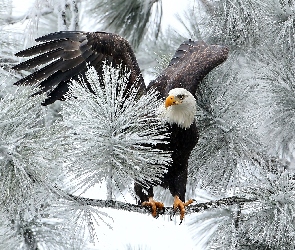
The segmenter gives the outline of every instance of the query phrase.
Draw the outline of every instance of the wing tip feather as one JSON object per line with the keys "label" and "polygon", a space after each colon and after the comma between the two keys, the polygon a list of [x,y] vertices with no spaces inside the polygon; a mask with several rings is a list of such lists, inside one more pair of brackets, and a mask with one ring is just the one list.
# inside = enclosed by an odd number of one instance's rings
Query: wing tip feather
{"label": "wing tip feather", "polygon": [[55,40],[66,39],[73,38],[77,37],[77,35],[85,34],[85,32],[79,31],[61,31],[57,32],[51,33],[48,34],[35,39],[36,42],[42,42]]}

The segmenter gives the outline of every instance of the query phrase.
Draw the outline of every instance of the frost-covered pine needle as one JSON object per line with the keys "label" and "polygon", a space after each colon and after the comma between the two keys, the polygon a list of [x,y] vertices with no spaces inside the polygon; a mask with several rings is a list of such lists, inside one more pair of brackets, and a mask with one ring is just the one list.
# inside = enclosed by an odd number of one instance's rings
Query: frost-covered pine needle
{"label": "frost-covered pine needle", "polygon": [[[192,152],[189,161],[189,175],[195,185],[218,193],[234,189],[240,185],[240,175],[239,168],[243,166],[245,172],[250,172],[247,162],[252,162],[254,157],[259,154],[258,149],[262,151],[261,145],[255,133],[253,133],[254,127],[247,119],[252,113],[246,109],[249,101],[248,96],[249,89],[247,85],[243,85],[241,79],[241,73],[237,73],[235,68],[238,58],[234,56],[228,59],[228,61],[210,73],[203,81],[200,85],[197,93],[198,113],[196,118],[200,136],[198,143]],[[231,65],[233,59],[234,66]]]}
{"label": "frost-covered pine needle", "polygon": [[1,213],[0,220],[0,249],[18,249],[18,248],[22,242],[22,239],[20,235],[17,235],[17,233],[11,225],[11,221],[4,215],[4,211],[2,210],[0,210],[0,215]]}
{"label": "frost-covered pine needle", "polygon": [[25,206],[25,201],[31,197],[34,189],[35,185],[30,176],[37,172],[40,167],[32,159],[40,152],[33,150],[36,139],[43,126],[42,123],[42,109],[40,103],[44,100],[44,96],[41,95],[33,97],[29,97],[37,90],[30,87],[25,89],[16,88],[14,93],[10,94],[5,93],[0,101],[0,195],[0,204],[9,207],[11,211]]}
{"label": "frost-covered pine needle", "polygon": [[[49,178],[48,170],[50,167],[49,155],[47,155],[45,144],[50,141],[44,127],[43,112],[41,104],[45,100],[45,95],[39,95],[32,97],[32,94],[40,90],[33,87],[11,87],[9,94],[3,89],[0,94],[0,186],[0,234],[1,238],[0,249],[17,249],[21,246],[25,247],[32,246],[36,243],[35,238],[36,235],[40,236],[47,229],[39,222],[44,215],[41,211],[53,201],[52,196],[42,186],[38,180]],[[41,239],[45,242],[50,238],[49,233],[48,238]],[[3,226],[9,227],[10,230],[4,230]],[[51,174],[55,177],[59,170]],[[35,235],[31,239],[29,235]],[[0,84],[5,85],[2,81]],[[4,217],[6,221],[3,223]]]}
{"label": "frost-covered pine needle", "polygon": [[295,188],[294,175],[286,171],[280,174],[269,174],[262,179],[259,185],[253,186],[245,190],[246,194],[251,197],[258,200],[257,206],[253,207],[245,217],[242,224],[241,229],[243,231],[244,239],[248,244],[255,243],[264,244],[273,249],[294,249],[295,245],[295,223],[294,225],[295,217]]}
{"label": "frost-covered pine needle", "polygon": [[[58,177],[64,175],[62,166],[80,154],[75,155],[76,151],[71,147],[70,140],[73,135],[68,127],[57,122],[52,126],[44,127],[44,120],[42,103],[45,99],[45,95],[31,95],[40,90],[33,87],[25,87],[15,88],[15,92],[9,94],[3,91],[1,92],[0,107],[0,215],[0,249],[17,249],[21,246],[26,247],[36,247],[44,249],[68,249],[74,246],[75,249],[86,249],[84,244],[89,237],[95,237],[94,228],[108,217],[105,213],[87,206],[80,206],[74,202],[64,201],[62,195],[58,197],[58,192],[50,193],[57,186],[64,188],[61,181]],[[68,218],[69,210],[73,214]],[[81,221],[77,225],[72,221]],[[87,214],[88,221],[84,222]]]}
{"label": "frost-covered pine needle", "polygon": [[[84,191],[98,183],[106,180],[109,184],[109,188],[119,186],[126,187],[134,180],[144,185],[153,182],[157,182],[166,169],[165,165],[170,161],[170,155],[155,148],[154,145],[166,139],[165,131],[163,125],[155,113],[160,104],[156,91],[149,91],[139,98],[137,88],[127,89],[128,73],[121,75],[120,69],[104,66],[104,76],[101,80],[94,69],[90,68],[87,74],[87,78],[91,91],[82,80],[78,82],[73,81],[68,94],[68,100],[63,104],[62,111],[63,120],[60,125],[68,127],[71,136],[67,138],[67,148],[64,152],[64,157],[70,160],[66,167],[69,180],[68,185],[75,190]],[[110,192],[108,198],[112,198]]]}
{"label": "frost-covered pine needle", "polygon": [[217,237],[219,240],[223,237],[221,234],[226,234],[229,239],[231,235],[229,226],[231,222],[231,211],[228,209],[215,209],[217,210],[212,210],[197,214],[193,216],[189,223],[190,231],[194,239],[196,239],[198,249],[210,249],[210,246],[218,244]]}
{"label": "frost-covered pine needle", "polygon": [[[264,4],[260,1],[246,0],[226,0],[222,1],[215,1],[212,5],[214,14],[209,13],[207,22],[204,28],[215,42],[224,43],[231,45],[247,46],[248,45],[256,45],[255,43],[259,42],[260,29],[263,24],[260,19],[261,19],[262,13],[260,13]],[[213,10],[210,7],[209,12]]]}

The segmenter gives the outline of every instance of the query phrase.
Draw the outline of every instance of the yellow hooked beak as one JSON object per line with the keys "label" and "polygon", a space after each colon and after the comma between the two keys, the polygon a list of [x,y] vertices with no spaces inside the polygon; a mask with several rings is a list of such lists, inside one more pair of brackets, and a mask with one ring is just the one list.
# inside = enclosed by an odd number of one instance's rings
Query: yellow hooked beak
{"label": "yellow hooked beak", "polygon": [[167,108],[172,105],[176,105],[180,103],[178,100],[176,100],[175,96],[171,95],[170,95],[166,98],[165,103],[165,108]]}

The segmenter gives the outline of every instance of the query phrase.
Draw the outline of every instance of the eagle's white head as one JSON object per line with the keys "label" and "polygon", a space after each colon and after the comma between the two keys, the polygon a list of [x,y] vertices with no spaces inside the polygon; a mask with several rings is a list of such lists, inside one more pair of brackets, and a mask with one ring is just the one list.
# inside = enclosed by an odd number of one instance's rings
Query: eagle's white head
{"label": "eagle's white head", "polygon": [[168,96],[165,101],[161,106],[159,110],[159,116],[164,119],[165,122],[172,124],[174,123],[181,127],[185,129],[189,128],[194,121],[196,113],[196,101],[194,97],[190,92],[183,88],[173,88],[168,94]]}

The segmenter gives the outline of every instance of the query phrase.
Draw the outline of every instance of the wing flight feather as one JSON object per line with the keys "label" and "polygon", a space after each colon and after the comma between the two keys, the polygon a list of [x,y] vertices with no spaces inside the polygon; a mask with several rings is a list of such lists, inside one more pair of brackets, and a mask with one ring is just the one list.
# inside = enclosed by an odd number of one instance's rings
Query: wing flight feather
{"label": "wing flight feather", "polygon": [[115,67],[121,66],[131,72],[128,84],[128,88],[134,85],[139,85],[141,93],[145,93],[145,84],[133,51],[129,43],[123,38],[115,34],[100,32],[63,31],[49,34],[36,39],[36,42],[42,42],[42,43],[17,53],[16,56],[21,57],[31,57],[31,58],[14,66],[14,70],[28,70],[42,66],[31,74],[17,81],[14,85],[30,85],[39,84],[44,92],[48,93],[49,99],[44,103],[48,104],[54,102],[55,100],[62,99],[68,88],[68,85],[71,79],[78,79],[79,75],[86,79],[84,76],[87,69],[88,65],[94,66],[98,74],[102,74],[102,68],[104,62]]}

